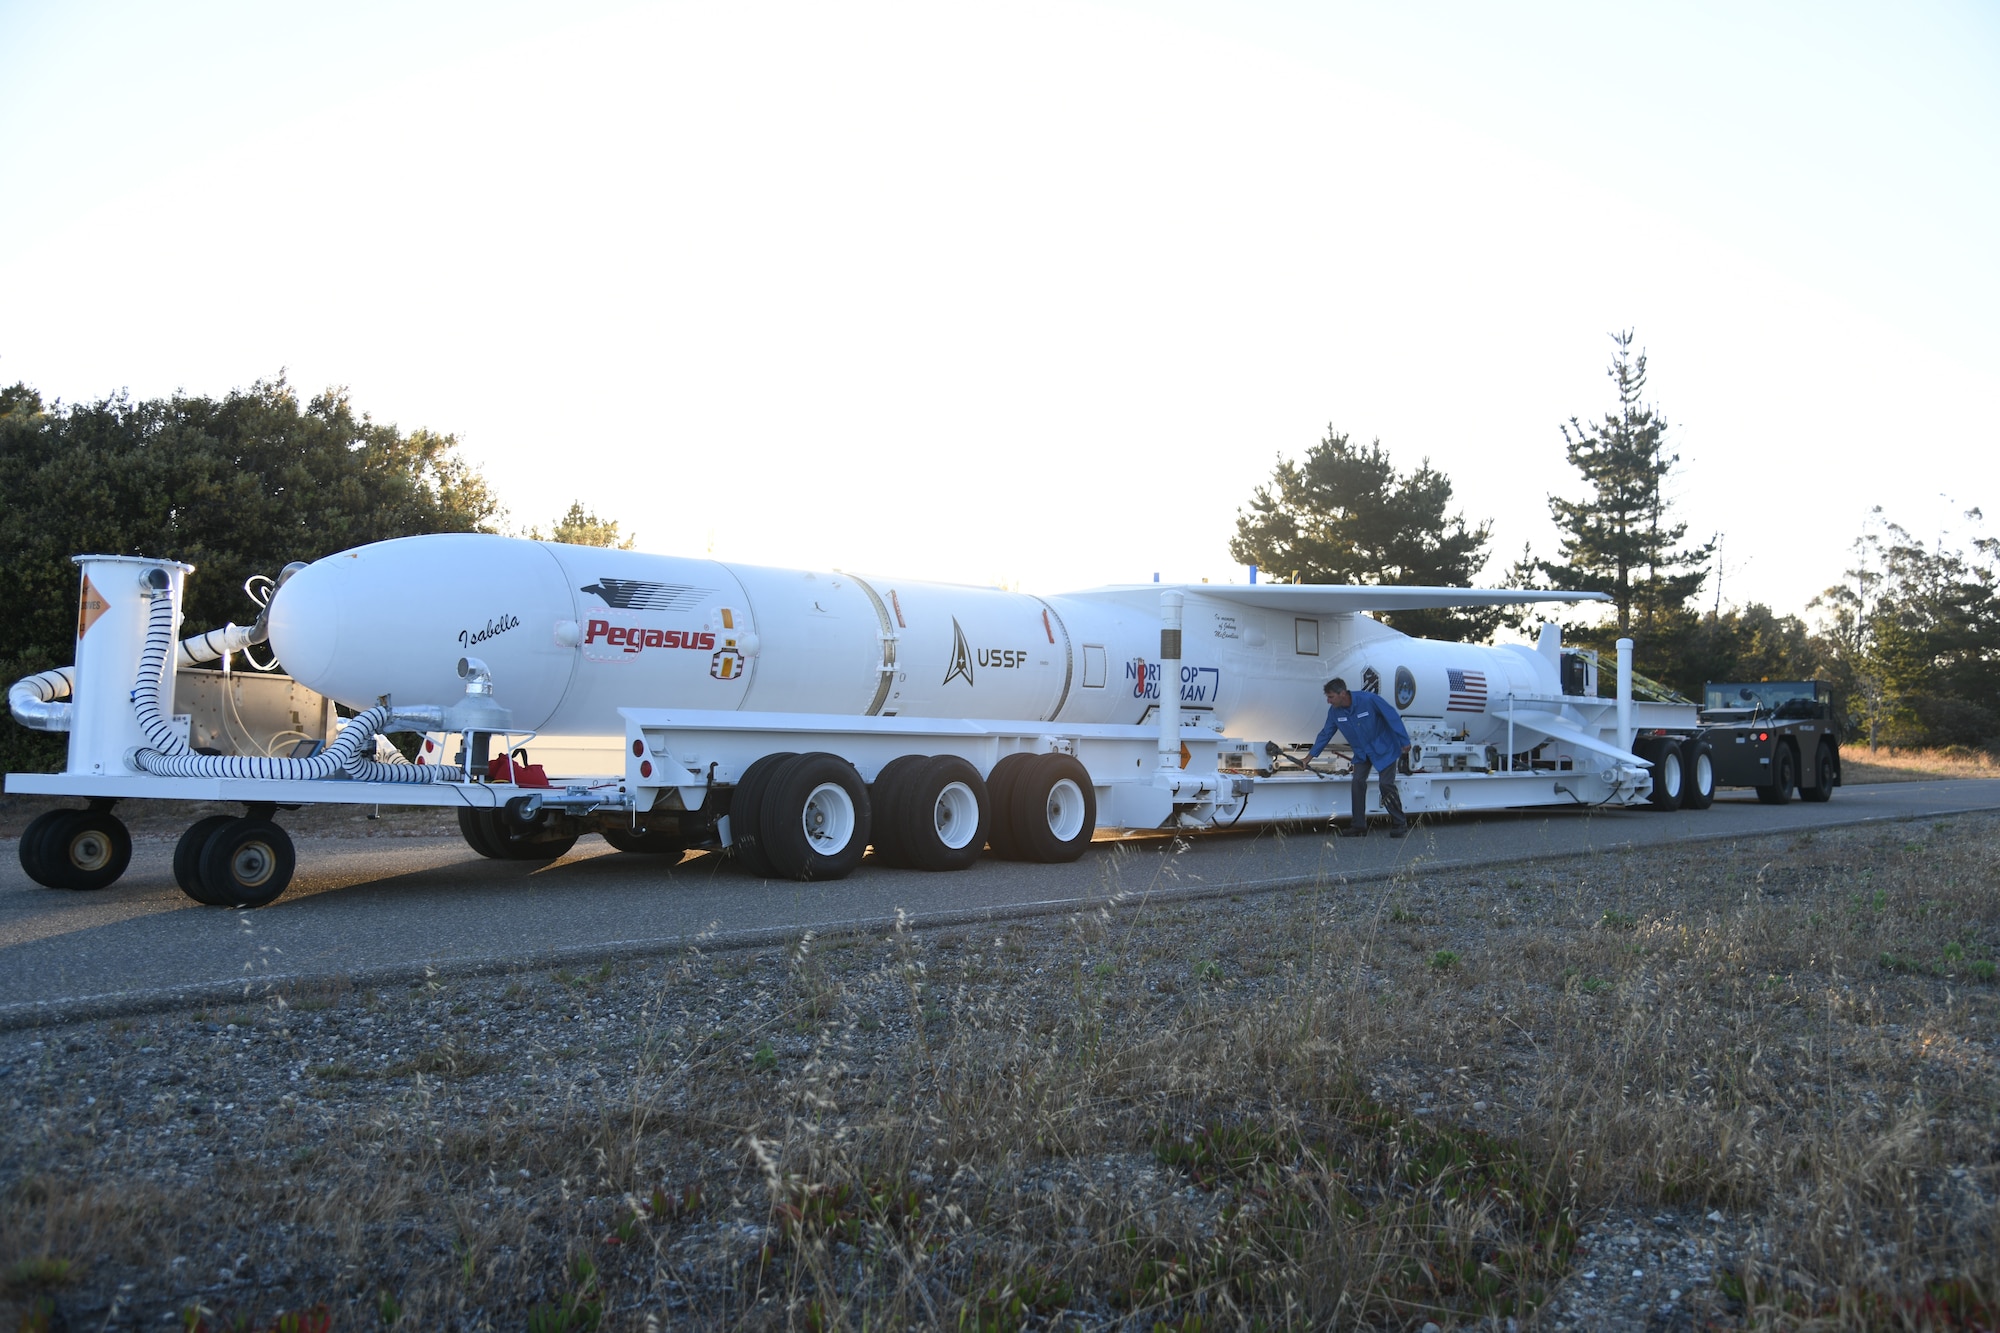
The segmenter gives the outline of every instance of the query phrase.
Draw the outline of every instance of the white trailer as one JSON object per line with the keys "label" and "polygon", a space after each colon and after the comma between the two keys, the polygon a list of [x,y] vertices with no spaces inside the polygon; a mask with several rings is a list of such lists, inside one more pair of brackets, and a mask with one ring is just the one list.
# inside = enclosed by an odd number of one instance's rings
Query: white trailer
{"label": "white trailer", "polygon": [[[17,721],[70,736],[64,773],[7,775],[6,791],[83,798],[87,808],[45,813],[20,840],[23,868],[48,887],[100,889],[123,873],[131,843],[112,807],[126,797],[243,803],[247,813],[196,822],[175,849],[175,877],[191,898],[214,905],[263,906],[284,891],[296,861],[276,808],[319,803],[455,808],[468,843],[487,857],[553,859],[590,832],[633,854],[722,848],[754,874],[833,879],[851,872],[871,846],[888,866],[961,869],[985,854],[1048,862],[1075,860],[1098,832],[1211,829],[1337,820],[1348,810],[1347,756],[1338,744],[1309,768],[1303,735],[1245,736],[1230,722],[1315,731],[1319,673],[1349,660],[1358,684],[1392,667],[1392,692],[1413,703],[1421,679],[1451,693],[1405,715],[1413,740],[1398,787],[1409,816],[1546,805],[1706,805],[1693,709],[1632,700],[1629,641],[1621,641],[1617,697],[1603,699],[1547,629],[1536,648],[1498,649],[1409,639],[1356,614],[1356,607],[1576,600],[1578,595],[1489,590],[1165,586],[1040,599],[976,588],[959,601],[936,585],[875,586],[852,575],[825,579],[882,617],[872,706],[850,712],[744,709],[757,670],[817,701],[827,698],[812,661],[773,663],[769,645],[789,628],[760,590],[786,572],[734,569],[719,612],[694,603],[690,581],[644,583],[724,632],[629,627],[632,647],[694,647],[736,707],[677,706],[673,691],[637,688],[592,720],[575,702],[579,689],[602,711],[620,679],[581,649],[611,630],[585,606],[498,607],[482,629],[456,632],[458,694],[404,704],[376,682],[437,679],[392,633],[353,633],[349,611],[278,591],[295,627],[318,607],[349,636],[344,654],[319,627],[277,642],[284,656],[354,683],[335,696],[359,710],[333,743],[296,756],[194,754],[185,720],[167,712],[176,667],[222,658],[264,638],[265,620],[177,641],[185,564],[128,557],[86,556],[83,566],[76,666],[17,682],[9,697]],[[888,706],[904,695],[931,699],[896,668],[920,658],[910,620],[931,600],[951,626],[943,683],[972,673],[961,617],[1004,627],[1011,609],[1047,636],[1039,665],[1060,674],[1060,696],[1025,669],[1005,679],[1004,701],[1035,700],[1038,717],[917,717]],[[1189,600],[1214,618],[1219,653],[1287,631],[1297,638],[1276,680],[1182,657]],[[524,752],[539,730],[518,727],[508,671],[518,662],[520,678],[549,693],[532,711],[568,726],[558,752],[602,757],[596,771],[548,777]],[[1104,685],[1107,640],[1132,645],[1146,600],[1157,609],[1124,704],[1085,698],[1081,714],[1066,710],[1073,683]],[[398,731],[422,736],[415,762],[397,762],[377,738]],[[1656,793],[1651,770],[1671,746],[1677,790]],[[499,640],[531,616],[552,621],[549,636]],[[489,667],[487,639],[538,653]],[[617,578],[601,577],[581,592],[636,601]],[[1031,653],[994,648],[992,660],[1027,669]],[[557,547],[573,564],[623,557]],[[596,749],[578,743],[578,716],[602,734]],[[1213,706],[1226,670],[1234,712]],[[1370,780],[1366,808],[1381,811],[1379,788]]]}

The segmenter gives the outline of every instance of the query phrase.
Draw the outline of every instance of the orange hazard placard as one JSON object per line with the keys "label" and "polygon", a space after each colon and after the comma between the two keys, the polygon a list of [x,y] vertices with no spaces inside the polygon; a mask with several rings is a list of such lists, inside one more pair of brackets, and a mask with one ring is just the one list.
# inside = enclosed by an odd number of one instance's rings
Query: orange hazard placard
{"label": "orange hazard placard", "polygon": [[77,634],[78,639],[82,639],[89,629],[108,609],[108,602],[94,586],[87,572],[83,578],[80,595]]}

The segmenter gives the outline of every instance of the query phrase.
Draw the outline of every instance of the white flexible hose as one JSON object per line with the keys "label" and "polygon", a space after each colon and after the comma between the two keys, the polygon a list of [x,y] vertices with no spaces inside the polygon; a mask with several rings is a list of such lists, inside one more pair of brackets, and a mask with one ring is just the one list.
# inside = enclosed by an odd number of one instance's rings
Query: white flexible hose
{"label": "white flexible hose", "polygon": [[73,666],[65,666],[32,675],[14,683],[9,690],[9,704],[12,715],[21,726],[40,731],[60,732],[69,730],[72,705],[65,700],[73,693],[75,672]]}
{"label": "white flexible hose", "polygon": [[134,751],[132,760],[141,770],[161,776],[299,780],[323,780],[342,772],[357,780],[400,783],[423,783],[449,780],[454,770],[424,765],[387,765],[362,757],[363,747],[371,748],[374,736],[392,717],[393,709],[380,705],[349,720],[333,743],[317,755],[302,759],[199,755],[191,752],[161,711],[160,688],[167,653],[172,641],[173,604],[167,595],[154,596],[137,681],[131,696],[138,722],[151,746]]}
{"label": "white flexible hose", "polygon": [[[14,683],[9,690],[9,705],[13,718],[23,726],[34,730],[61,732],[70,730],[75,672],[74,666],[64,666],[32,675]],[[186,667],[214,661],[229,653],[245,651],[261,638],[258,628],[231,624],[181,641],[176,650],[177,666]]]}

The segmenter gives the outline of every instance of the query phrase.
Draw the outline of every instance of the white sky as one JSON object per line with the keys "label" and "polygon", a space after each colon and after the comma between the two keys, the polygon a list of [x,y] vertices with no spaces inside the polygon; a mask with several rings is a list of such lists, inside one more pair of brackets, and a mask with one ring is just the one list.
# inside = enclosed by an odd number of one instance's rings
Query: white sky
{"label": "white sky", "polygon": [[1281,453],[1300,455],[1332,425],[1450,474],[1468,517],[1496,519],[1493,580],[1527,541],[1554,553],[1545,495],[1577,493],[1557,425],[1608,410],[1609,330],[1636,326],[1682,465],[1674,490],[1695,534],[1723,533],[1724,598],[1796,610],[1835,577],[1872,504],[1922,534],[2000,499],[1994,411],[2000,356],[2000,11],[1989,5],[1122,3],[661,5],[110,3],[0,4],[0,376],[63,399],[224,392],[285,368],[302,395],[338,383],[378,419],[457,432],[523,528],[581,500],[656,551],[1058,589],[1151,577],[1242,579],[1226,552],[1236,513]]}

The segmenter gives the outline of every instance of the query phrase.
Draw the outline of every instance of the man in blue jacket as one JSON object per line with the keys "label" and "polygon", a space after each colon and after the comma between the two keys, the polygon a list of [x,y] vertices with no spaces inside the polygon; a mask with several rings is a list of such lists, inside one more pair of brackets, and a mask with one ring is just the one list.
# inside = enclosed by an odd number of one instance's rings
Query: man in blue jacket
{"label": "man in blue jacket", "polygon": [[1344,837],[1361,837],[1367,834],[1366,785],[1371,769],[1377,771],[1382,804],[1392,821],[1389,836],[1402,839],[1409,831],[1396,784],[1397,764],[1411,741],[1398,713],[1383,697],[1368,691],[1350,692],[1344,680],[1337,677],[1325,682],[1324,693],[1329,706],[1327,720],[1308,756],[1308,763],[1327,746],[1337,727],[1353,752],[1352,815],[1350,826],[1340,834]]}

